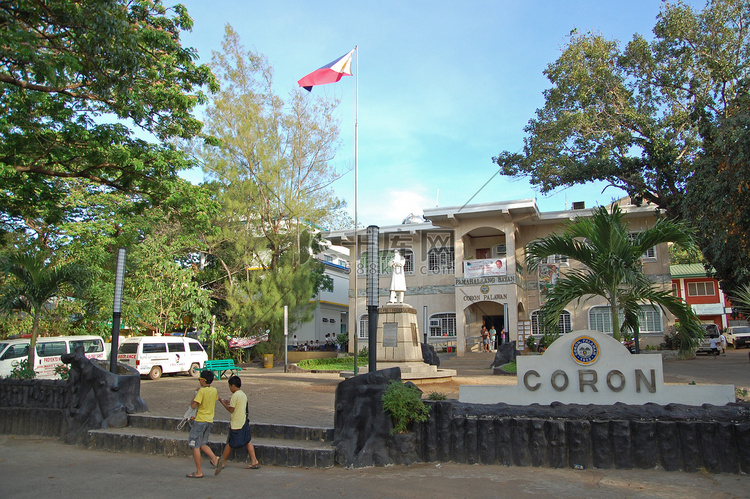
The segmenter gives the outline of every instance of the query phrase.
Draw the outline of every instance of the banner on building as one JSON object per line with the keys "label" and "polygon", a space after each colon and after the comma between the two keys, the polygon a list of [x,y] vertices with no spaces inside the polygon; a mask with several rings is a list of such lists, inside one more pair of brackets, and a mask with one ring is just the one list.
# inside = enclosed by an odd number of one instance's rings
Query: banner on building
{"label": "banner on building", "polygon": [[539,264],[539,283],[540,301],[552,290],[557,283],[559,276],[559,267],[555,264]]}
{"label": "banner on building", "polygon": [[481,259],[464,261],[464,278],[473,278],[489,276],[502,276],[506,275],[506,258],[501,258],[499,259]]}

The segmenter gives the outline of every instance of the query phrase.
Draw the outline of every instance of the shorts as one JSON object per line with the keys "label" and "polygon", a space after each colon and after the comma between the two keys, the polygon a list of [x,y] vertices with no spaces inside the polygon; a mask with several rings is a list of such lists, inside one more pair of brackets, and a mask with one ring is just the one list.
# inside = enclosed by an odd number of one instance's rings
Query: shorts
{"label": "shorts", "polygon": [[485,345],[489,345],[490,341],[488,338],[486,338],[483,340],[483,344]]}
{"label": "shorts", "polygon": [[188,445],[191,449],[199,448],[204,445],[208,445],[212,423],[204,422],[194,422],[189,434]]}
{"label": "shorts", "polygon": [[230,429],[227,439],[227,445],[233,448],[241,448],[246,446],[251,440],[251,433],[249,423],[246,421],[242,428],[238,429]]}

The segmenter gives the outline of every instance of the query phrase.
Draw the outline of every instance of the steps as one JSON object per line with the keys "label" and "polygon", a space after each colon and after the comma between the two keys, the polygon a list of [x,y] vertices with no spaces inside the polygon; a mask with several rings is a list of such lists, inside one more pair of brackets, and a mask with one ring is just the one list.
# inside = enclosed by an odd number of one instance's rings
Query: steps
{"label": "steps", "polygon": [[[332,445],[334,429],[251,423],[252,442],[255,449],[256,456],[262,465],[272,465],[292,467],[327,468],[335,466],[334,451]],[[181,419],[138,414],[128,416],[128,427],[89,431],[87,446],[92,449],[165,455],[170,456],[191,455],[192,451],[187,444],[189,425],[180,430],[176,428]],[[216,455],[221,455],[229,429],[229,423],[225,421],[215,421],[211,433],[209,445]],[[230,454],[229,461],[249,462],[247,450],[241,449]]]}

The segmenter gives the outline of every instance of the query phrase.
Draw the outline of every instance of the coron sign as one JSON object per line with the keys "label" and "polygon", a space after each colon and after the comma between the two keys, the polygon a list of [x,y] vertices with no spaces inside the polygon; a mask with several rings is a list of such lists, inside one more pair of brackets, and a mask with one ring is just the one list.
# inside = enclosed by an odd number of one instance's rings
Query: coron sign
{"label": "coron sign", "polygon": [[459,390],[459,401],[467,403],[492,404],[501,402],[516,405],[563,403],[610,405],[618,402],[636,405],[655,403],[662,405],[673,403],[699,406],[704,404],[723,405],[735,401],[734,387],[730,385],[665,385],[663,375],[662,356],[657,354],[631,355],[627,349],[611,337],[596,331],[579,331],[566,334],[556,340],[543,355],[527,355],[517,357],[518,384],[514,386],[483,385],[461,386]]}

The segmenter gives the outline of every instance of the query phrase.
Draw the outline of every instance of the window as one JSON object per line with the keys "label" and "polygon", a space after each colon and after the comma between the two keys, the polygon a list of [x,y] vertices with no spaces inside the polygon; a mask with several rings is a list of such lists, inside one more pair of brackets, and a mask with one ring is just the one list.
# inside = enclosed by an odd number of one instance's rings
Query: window
{"label": "window", "polygon": [[[656,259],[656,247],[650,247],[642,256],[643,259],[652,259],[650,260]],[[629,235],[631,242],[634,242],[637,236],[638,232],[631,232]]]}
{"label": "window", "polygon": [[70,343],[71,352],[73,352],[79,347],[83,347],[85,353],[95,353],[103,351],[103,347],[101,341],[97,340],[71,340]]}
{"label": "window", "polygon": [[141,351],[145,354],[150,353],[166,353],[167,351],[165,343],[144,343]]}
{"label": "window", "polygon": [[[378,271],[380,275],[391,275],[391,270],[389,263],[394,254],[393,250],[381,250],[379,253]],[[405,274],[414,274],[414,260],[413,251],[410,249],[405,249],[401,248],[399,251],[405,260],[404,271]],[[368,267],[367,252],[363,252],[360,256],[360,263],[357,272],[359,277],[366,277]]]}
{"label": "window", "polygon": [[451,337],[456,337],[456,313],[441,313],[439,314],[433,314],[429,319],[429,338],[435,338],[448,336]]}
{"label": "window", "polygon": [[428,251],[428,271],[434,273],[454,273],[454,264],[455,260],[453,247],[442,247],[438,248],[433,248]]}
{"label": "window", "polygon": [[36,349],[37,353],[40,357],[53,356],[59,356],[68,352],[66,350],[66,345],[64,341],[58,341],[56,342],[50,342],[40,343],[36,345]]}
{"label": "window", "polygon": [[327,255],[323,255],[323,260],[326,262],[332,263],[333,261],[333,256],[329,255],[325,254]]}
{"label": "window", "polygon": [[[639,326],[640,333],[661,332],[663,331],[661,312],[659,308],[651,305],[640,305]],[[612,325],[611,310],[609,306],[596,306],[589,310],[589,328],[595,330],[612,335]],[[624,319],[623,314],[620,312],[620,322]]]}
{"label": "window", "polygon": [[17,344],[9,347],[5,352],[1,360],[7,360],[22,357],[28,356],[29,348],[30,344]]}
{"label": "window", "polygon": [[168,343],[168,350],[170,353],[177,352],[185,352],[185,348],[184,343]]}
{"label": "window", "polygon": [[118,354],[133,354],[137,353],[138,343],[124,343],[119,346],[118,350]]}
{"label": "window", "polygon": [[366,313],[360,316],[359,324],[358,339],[368,339],[369,337],[368,330],[369,332],[369,317]]}
{"label": "window", "polygon": [[568,265],[568,257],[563,255],[559,255],[555,254],[542,259],[540,263],[545,264],[553,264]]}
{"label": "window", "polygon": [[339,258],[338,263],[339,266],[348,268],[348,262],[345,260],[340,259]]}
{"label": "window", "polygon": [[[560,334],[565,334],[571,332],[572,328],[571,321],[571,314],[567,311],[563,311],[559,317],[558,326],[558,330]],[[532,334],[540,335],[544,333],[541,328],[539,322],[539,310],[532,312],[531,317],[530,315],[532,326]]]}
{"label": "window", "polygon": [[688,285],[688,296],[713,296],[715,295],[713,282],[689,282]]}
{"label": "window", "polygon": [[202,346],[200,344],[191,342],[189,344],[189,350],[192,352],[200,352],[204,351]]}

